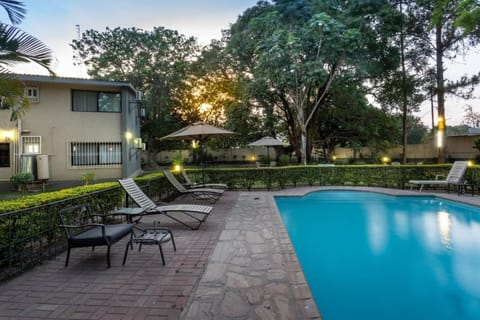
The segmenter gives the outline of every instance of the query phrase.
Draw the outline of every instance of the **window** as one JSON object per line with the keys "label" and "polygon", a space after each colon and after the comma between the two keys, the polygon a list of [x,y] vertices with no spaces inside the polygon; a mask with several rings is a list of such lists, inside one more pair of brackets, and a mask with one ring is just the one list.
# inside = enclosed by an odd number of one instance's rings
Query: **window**
{"label": "window", "polygon": [[71,142],[70,150],[71,156],[71,166],[104,166],[122,164],[121,155],[121,142]]}
{"label": "window", "polygon": [[116,113],[121,112],[121,97],[120,93],[116,92],[106,92],[88,91],[72,90],[72,110],[79,112],[112,112]]}
{"label": "window", "polygon": [[24,90],[25,96],[32,102],[39,102],[39,88],[34,86],[26,86]]}
{"label": "window", "polygon": [[120,112],[121,110],[121,103],[120,94],[118,93],[110,93],[100,92],[98,96],[98,111],[101,112]]}
{"label": "window", "polygon": [[10,167],[10,143],[0,143],[0,167]]}
{"label": "window", "polygon": [[24,154],[40,154],[41,152],[41,136],[22,136],[21,139],[22,139],[23,153]]}

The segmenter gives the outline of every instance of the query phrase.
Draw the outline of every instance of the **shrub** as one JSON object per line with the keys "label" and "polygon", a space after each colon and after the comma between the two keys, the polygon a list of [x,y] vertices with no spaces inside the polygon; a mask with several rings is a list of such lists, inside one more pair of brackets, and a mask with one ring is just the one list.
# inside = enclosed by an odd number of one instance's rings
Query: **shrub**
{"label": "shrub", "polygon": [[288,155],[284,154],[280,156],[278,160],[280,166],[284,166],[288,164],[290,159],[290,157]]}
{"label": "shrub", "polygon": [[95,173],[91,172],[84,172],[81,176],[81,181],[82,179],[85,183],[85,185],[87,185],[92,181],[95,179]]}
{"label": "shrub", "polygon": [[172,164],[174,167],[177,166],[183,166],[184,160],[180,152],[177,152],[175,156],[172,159]]}
{"label": "shrub", "polygon": [[28,172],[22,172],[14,175],[10,178],[11,183],[15,186],[14,187],[20,191],[26,191],[27,187],[27,185],[32,183],[34,178],[32,173]]}
{"label": "shrub", "polygon": [[480,151],[480,138],[479,138],[475,140],[474,139],[474,144],[473,148],[474,148]]}
{"label": "shrub", "polygon": [[271,160],[271,158],[269,156],[265,155],[259,155],[258,158],[259,162],[266,164],[269,164]]}

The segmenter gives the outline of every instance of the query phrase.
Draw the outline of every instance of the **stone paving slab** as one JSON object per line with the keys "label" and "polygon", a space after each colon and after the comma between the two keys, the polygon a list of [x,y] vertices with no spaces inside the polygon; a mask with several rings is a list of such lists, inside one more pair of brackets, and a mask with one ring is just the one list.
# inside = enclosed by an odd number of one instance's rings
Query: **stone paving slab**
{"label": "stone paving slab", "polygon": [[240,192],[237,200],[226,220],[225,228],[221,234],[205,271],[187,309],[183,313],[181,319],[187,320],[202,319],[321,319],[318,311],[282,221],[276,209],[271,192]]}

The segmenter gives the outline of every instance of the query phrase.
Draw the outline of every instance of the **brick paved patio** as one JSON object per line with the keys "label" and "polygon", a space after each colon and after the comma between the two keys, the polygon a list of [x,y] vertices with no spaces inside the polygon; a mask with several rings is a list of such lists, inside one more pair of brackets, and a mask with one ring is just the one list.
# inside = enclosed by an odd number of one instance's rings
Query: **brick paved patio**
{"label": "brick paved patio", "polygon": [[[97,247],[93,253],[90,248],[72,248],[69,266],[64,268],[65,254],[43,264],[10,281],[0,285],[0,319],[178,319],[206,267],[210,255],[224,226],[226,216],[236,201],[238,192],[227,192],[214,206],[213,212],[200,229],[195,231],[189,230],[162,216],[143,217],[142,222],[161,221],[163,226],[168,226],[173,230],[178,250],[174,253],[170,242],[163,245],[167,266],[162,265],[158,246],[143,246],[142,251],[135,250],[129,252],[126,264],[122,268],[122,262],[126,239],[112,246],[112,268],[106,269],[106,247]],[[188,199],[182,202],[193,202]]]}

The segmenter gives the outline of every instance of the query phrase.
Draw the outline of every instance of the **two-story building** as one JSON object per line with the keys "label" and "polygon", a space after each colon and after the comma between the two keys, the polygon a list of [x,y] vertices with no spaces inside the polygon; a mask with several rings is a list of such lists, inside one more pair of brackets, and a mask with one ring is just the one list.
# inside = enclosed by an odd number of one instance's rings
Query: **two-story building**
{"label": "two-story building", "polygon": [[131,177],[139,174],[141,170],[141,151],[145,146],[140,140],[141,95],[130,83],[31,75],[18,75],[18,79],[24,83],[26,94],[30,101],[30,107],[24,116],[18,121],[10,122],[10,110],[0,110],[0,181],[8,181],[13,174],[28,171],[33,173],[36,180],[65,181],[81,180],[82,173],[92,172],[96,179],[109,179]]}

